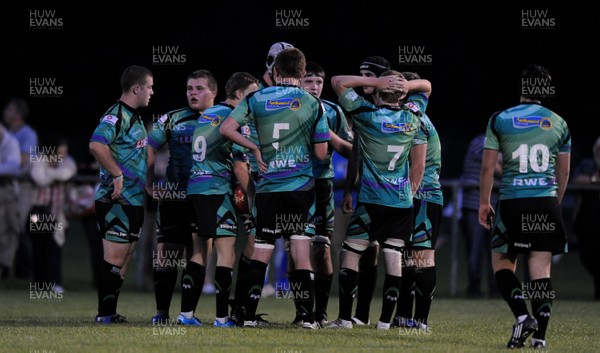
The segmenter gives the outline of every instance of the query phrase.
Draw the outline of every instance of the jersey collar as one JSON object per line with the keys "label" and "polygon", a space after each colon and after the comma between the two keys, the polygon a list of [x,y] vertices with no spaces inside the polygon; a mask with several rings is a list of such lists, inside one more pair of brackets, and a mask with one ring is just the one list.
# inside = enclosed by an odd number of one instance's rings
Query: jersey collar
{"label": "jersey collar", "polygon": [[386,104],[381,104],[383,105],[378,106],[378,108],[383,108],[391,110],[398,111],[402,110],[402,107],[400,106],[394,106]]}

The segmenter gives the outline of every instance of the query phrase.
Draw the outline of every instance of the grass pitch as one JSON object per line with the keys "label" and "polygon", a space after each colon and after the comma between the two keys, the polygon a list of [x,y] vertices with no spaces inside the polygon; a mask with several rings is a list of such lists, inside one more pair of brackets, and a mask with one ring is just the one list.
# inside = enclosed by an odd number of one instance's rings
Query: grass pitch
{"label": "grass pitch", "polygon": [[[130,323],[108,326],[93,323],[97,305],[96,293],[91,287],[89,253],[79,223],[73,220],[63,254],[65,294],[60,298],[32,298],[29,282],[15,279],[0,281],[0,352],[49,353],[84,352],[236,352],[286,353],[349,352],[505,352],[514,319],[507,306],[501,299],[470,300],[451,296],[449,282],[452,263],[449,243],[439,242],[436,257],[438,272],[438,282],[429,320],[430,331],[426,334],[420,331],[397,329],[378,331],[373,327],[356,327],[351,330],[322,330],[310,331],[289,325],[294,315],[293,302],[272,297],[262,299],[257,312],[268,312],[266,318],[274,324],[268,329],[213,328],[215,297],[202,295],[196,315],[207,325],[201,328],[180,327],[175,325],[153,326],[149,323],[155,307],[153,292],[136,290],[136,267],[130,270],[119,300],[118,312],[128,317]],[[600,302],[592,302],[592,280],[581,265],[578,254],[574,252],[564,256],[553,267],[553,286],[557,294],[548,332],[548,352],[600,352]],[[371,310],[371,321],[376,323],[381,307],[381,285],[384,266],[380,266],[380,281]],[[458,287],[461,293],[466,285],[463,245],[460,243]],[[180,304],[180,291],[176,290],[171,307],[171,318],[176,318]],[[333,296],[329,304],[329,318],[336,319],[338,312],[338,298]],[[331,293],[337,293],[337,251],[333,251],[336,271]],[[526,346],[521,352],[539,352]],[[334,237],[334,246],[341,241],[339,235]],[[340,214],[336,221],[345,220]]]}
{"label": "grass pitch", "polygon": [[[262,300],[258,312],[269,312],[267,318],[273,323],[271,327],[251,329],[213,327],[215,300],[214,296],[202,296],[196,314],[207,326],[200,328],[173,325],[154,326],[148,322],[153,314],[154,300],[152,293],[125,291],[121,294],[118,311],[129,318],[129,324],[100,325],[93,323],[96,305],[96,293],[91,291],[79,291],[65,292],[62,298],[37,300],[31,299],[29,290],[12,290],[0,292],[0,301],[3,307],[0,334],[0,352],[56,353],[71,352],[261,352],[280,353],[353,352],[503,352],[511,332],[513,318],[504,302],[498,299],[490,300],[442,299],[434,301],[430,317],[430,332],[394,328],[388,331],[376,330],[373,325],[346,330],[307,330],[288,324],[293,318],[293,302],[272,297]],[[600,352],[599,328],[600,303],[588,301],[566,301],[556,300],[548,334],[548,352]],[[374,300],[370,320],[377,321],[381,300]],[[180,304],[179,293],[176,293],[172,305],[171,316],[175,318]],[[337,297],[332,297],[329,314],[332,319],[337,316]],[[520,351],[535,352],[527,347]]]}

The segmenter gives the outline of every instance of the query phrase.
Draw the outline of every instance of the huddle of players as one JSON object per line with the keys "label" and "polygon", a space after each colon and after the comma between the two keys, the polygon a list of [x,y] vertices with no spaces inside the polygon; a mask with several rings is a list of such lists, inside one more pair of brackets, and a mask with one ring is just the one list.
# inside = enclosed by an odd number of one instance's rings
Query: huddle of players
{"label": "huddle of players", "polygon": [[[427,329],[427,319],[436,281],[434,251],[443,201],[439,177],[441,162],[439,137],[425,111],[432,85],[415,74],[392,71],[384,58],[370,57],[361,64],[361,76],[336,76],[331,80],[340,105],[318,99],[325,77],[323,69],[313,63],[307,64],[301,51],[282,41],[271,46],[267,62],[267,71],[260,81],[245,73],[235,73],[226,84],[226,101],[212,106],[217,91],[215,78],[206,70],[195,71],[188,78],[187,87],[189,107],[170,112],[161,117],[148,137],[148,183],[151,179],[155,152],[168,142],[171,155],[166,179],[178,191],[187,191],[185,201],[160,200],[158,254],[161,260],[181,257],[185,246],[191,247],[182,278],[182,304],[178,324],[202,326],[194,312],[203,286],[207,256],[213,245],[218,254],[215,282],[217,290],[217,312],[214,325],[254,327],[265,322],[256,313],[266,270],[277,238],[284,237],[290,256],[290,281],[296,305],[296,322],[307,328],[352,328],[353,324],[369,323],[368,314],[376,279],[377,254],[381,246],[386,266],[382,310],[376,328],[388,329],[393,325]],[[333,194],[331,154],[334,149],[350,159],[343,211],[352,211],[352,186],[359,179],[358,202],[351,219],[340,257],[340,315],[328,324],[326,311],[333,270],[329,248],[333,227]],[[237,233],[237,213],[232,196],[232,170],[251,201],[253,216],[243,215],[251,241],[240,258],[232,311],[228,316],[229,296],[235,259],[234,246]],[[157,313],[151,321],[162,322],[169,319],[169,306],[176,281],[177,268],[158,265],[155,269],[155,286]],[[114,280],[112,289],[99,289],[99,322],[108,323],[125,321],[115,312],[120,284]],[[123,241],[118,232],[110,232],[114,219],[131,217],[126,212],[112,209],[97,216],[105,233]],[[109,114],[104,116],[97,131],[121,120],[120,109],[116,120]],[[117,266],[106,261],[110,273],[123,277],[126,265]],[[110,194],[115,201],[115,186],[107,182],[98,199]],[[344,111],[351,116],[356,134],[353,141],[346,122]],[[112,174],[116,186],[124,175],[105,169],[104,176]],[[354,297],[358,290],[358,305],[355,317],[351,316]],[[126,220],[127,239],[136,238]],[[354,91],[356,87],[363,87],[365,98]],[[126,259],[131,253],[131,247],[124,253]],[[413,294],[417,306],[413,315]],[[254,166],[246,167],[248,158]],[[108,310],[105,302],[113,300]],[[111,142],[101,137],[98,142]]]}
{"label": "huddle of players", "polygon": [[[157,312],[151,321],[158,323],[169,320],[169,309],[180,263],[186,248],[187,257],[182,277],[182,295],[181,312],[177,319],[180,324],[202,326],[201,321],[193,315],[203,287],[208,253],[215,247],[218,255],[215,278],[217,308],[214,326],[255,326],[263,321],[256,313],[266,269],[277,238],[283,236],[290,256],[289,278],[296,305],[295,322],[312,329],[327,326],[327,305],[333,272],[330,249],[334,220],[332,151],[347,157],[360,149],[367,152],[354,153],[355,165],[366,165],[360,177],[362,183],[358,206],[351,223],[342,256],[350,259],[350,263],[342,263],[340,278],[346,278],[358,262],[364,242],[382,241],[389,272],[384,289],[388,304],[378,327],[387,329],[391,320],[390,303],[395,305],[400,288],[401,252],[412,231],[412,196],[408,178],[408,156],[413,140],[426,144],[428,135],[415,140],[430,89],[428,81],[417,79],[409,84],[398,72],[389,71],[389,62],[375,56],[364,61],[361,71],[364,76],[341,76],[334,79],[334,88],[340,97],[342,108],[335,103],[319,99],[325,78],[324,70],[317,64],[306,61],[301,51],[281,41],[272,46],[267,61],[267,71],[260,81],[243,72],[234,73],[226,85],[226,100],[213,106],[217,91],[216,78],[207,70],[198,70],[187,77],[188,107],[172,111],[160,117],[147,137],[148,151],[146,191],[155,197],[157,189],[186,197],[159,199],[157,221],[157,250],[154,261],[155,291]],[[249,238],[248,245],[240,257],[234,299],[230,302],[238,212],[232,193],[232,171],[251,203],[253,216],[243,215]],[[113,274],[120,275],[120,283],[114,282],[111,290],[99,289],[99,312],[96,321],[106,323],[126,321],[123,316],[116,314],[116,302],[127,264],[114,265],[106,261]],[[105,234],[118,234],[114,220],[120,220],[121,233],[133,233],[141,216],[113,210],[124,207],[117,196],[112,209],[97,216]],[[169,147],[170,157],[166,173],[166,187],[153,184],[155,155],[166,143]],[[108,130],[119,124],[115,134],[121,133],[123,113],[113,108],[104,116],[97,131]],[[122,172],[117,177],[107,169],[101,172],[105,177],[113,175],[113,183],[107,182],[102,195],[115,197],[115,181],[127,174],[123,163],[118,163]],[[349,293],[351,310],[356,283],[345,279],[339,291],[346,294],[339,304],[346,311]],[[363,131],[352,148],[352,136],[343,110],[351,114],[358,131]],[[379,108],[356,94],[352,87],[363,87],[383,106]],[[370,199],[377,205],[382,200],[393,206],[368,209]],[[330,327],[350,327],[341,315]],[[104,240],[108,241],[134,243],[136,236]],[[400,98],[413,91],[424,92],[416,95],[411,93],[400,106]],[[109,136],[96,141],[111,142],[115,136]],[[385,219],[401,221],[402,227]],[[371,222],[375,214],[386,215]],[[389,236],[400,228],[403,234]],[[375,225],[381,224],[382,229],[375,233]],[[392,213],[402,209],[401,218]],[[122,104],[136,113],[136,108]],[[378,79],[374,72],[385,75]],[[386,185],[381,192],[378,185]]]}

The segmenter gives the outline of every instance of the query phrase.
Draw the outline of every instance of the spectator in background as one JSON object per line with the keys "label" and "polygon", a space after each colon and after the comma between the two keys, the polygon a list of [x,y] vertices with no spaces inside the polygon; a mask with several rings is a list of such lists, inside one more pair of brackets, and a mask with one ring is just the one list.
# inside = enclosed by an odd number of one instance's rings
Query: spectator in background
{"label": "spectator in background", "polygon": [[[577,236],[579,255],[584,266],[592,276],[594,287],[594,300],[600,300],[600,263],[596,258],[596,251],[600,245],[600,224],[598,221],[600,218],[600,192],[597,190],[581,191],[577,211],[575,212],[574,229]],[[572,183],[576,184],[600,186],[600,138],[598,138],[593,147],[593,158],[584,160],[577,166]]]}
{"label": "spectator in background", "polygon": [[18,141],[0,123],[0,279],[8,277],[13,264],[18,244],[19,226],[19,220],[18,209],[14,206],[18,199],[17,195],[16,176],[18,176],[20,168],[20,153]]}
{"label": "spectator in background", "polygon": [[20,162],[21,169],[19,175],[21,178],[18,183],[19,240],[19,243],[15,260],[15,276],[21,278],[29,278],[31,275],[32,257],[31,243],[25,228],[29,211],[32,205],[34,194],[34,187],[29,175],[31,169],[30,160],[31,151],[37,147],[38,141],[37,133],[26,123],[26,118],[29,112],[29,107],[27,102],[21,98],[11,98],[7,103],[3,111],[3,119],[8,128],[8,130],[18,141],[21,153]]}
{"label": "spectator in background", "polygon": [[[464,159],[461,182],[473,184],[473,187],[467,187],[462,190],[462,215],[461,224],[465,240],[467,257],[468,277],[467,297],[474,298],[479,298],[483,296],[481,289],[481,284],[483,273],[486,273],[489,295],[491,297],[498,295],[497,286],[491,266],[491,261],[489,237],[489,231],[479,224],[478,218],[479,202],[479,184],[485,134],[481,133],[472,139],[470,143]],[[501,160],[498,160],[495,171],[495,181],[498,182],[502,172]],[[495,205],[498,199],[498,192],[492,192],[492,204]]]}
{"label": "spectator in background", "polygon": [[92,273],[93,287],[97,289],[103,258],[103,253],[102,240],[96,218],[94,203],[95,203],[95,192],[98,186],[97,176],[99,172],[99,166],[92,154],[88,152],[86,158],[78,163],[78,175],[85,178],[87,181],[77,185],[69,190],[68,195],[68,202],[66,214],[67,218],[76,218],[80,221],[87,239],[89,250],[89,257],[92,269]]}
{"label": "spectator in background", "polygon": [[57,292],[63,292],[61,266],[62,258],[61,249],[64,244],[67,225],[65,214],[66,181],[70,179],[76,174],[77,168],[75,162],[68,154],[68,148],[66,140],[59,138],[50,140],[41,147],[33,157],[32,161],[31,177],[38,187],[32,209],[29,214],[28,232],[31,237],[31,241],[33,253],[33,280],[38,283],[48,283]]}

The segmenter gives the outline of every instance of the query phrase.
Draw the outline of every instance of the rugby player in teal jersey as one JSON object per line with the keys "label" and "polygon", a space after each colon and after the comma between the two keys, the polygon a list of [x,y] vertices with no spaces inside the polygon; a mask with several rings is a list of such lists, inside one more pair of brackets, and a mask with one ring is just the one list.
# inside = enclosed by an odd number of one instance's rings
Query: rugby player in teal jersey
{"label": "rugby player in teal jersey", "polygon": [[[192,165],[192,139],[197,121],[202,112],[213,106],[217,91],[217,83],[213,74],[206,70],[197,70],[187,76],[186,87],[187,107],[171,111],[161,116],[155,124],[148,137],[149,148],[148,153],[148,170],[146,182],[146,190],[153,198],[158,199],[157,224],[157,250],[153,257],[154,288],[157,314],[152,318],[152,323],[162,323],[169,319],[169,309],[178,274],[178,268],[182,262],[184,248],[192,242],[192,233],[196,233],[193,203],[186,193]],[[162,185],[153,184],[155,154],[167,143],[170,157],[166,172],[166,183]],[[194,264],[186,263],[193,270]],[[192,291],[196,288],[185,288]]]}
{"label": "rugby player in teal jersey", "polygon": [[123,283],[127,267],[135,249],[135,242],[139,239],[144,216],[144,200],[147,163],[147,134],[145,126],[137,109],[148,106],[150,98],[153,94],[153,75],[147,68],[134,65],[126,68],[121,77],[122,94],[119,100],[108,109],[101,119],[90,140],[89,148],[100,166],[100,185],[96,193],[95,209],[103,244],[104,258],[98,285],[98,314],[95,322],[107,324],[126,322],[125,317],[116,313],[120,290]]}
{"label": "rugby player in teal jersey", "polygon": [[[241,327],[243,324],[243,319],[238,320],[238,317],[244,317],[244,304],[246,299],[248,271],[250,262],[254,248],[254,244],[256,232],[254,219],[251,213],[254,206],[255,188],[255,184],[259,179],[258,166],[253,152],[246,149],[245,154],[241,159],[239,152],[234,154],[234,171],[236,179],[247,200],[249,212],[245,213],[239,212],[246,230],[247,238],[246,245],[238,261],[237,274],[234,298],[232,302],[231,319]],[[294,45],[284,42],[275,42],[269,49],[265,63],[266,69],[259,81],[259,89],[267,88],[274,85],[273,69],[276,57],[282,51],[289,48],[294,48]],[[257,140],[256,128],[253,121],[249,121],[247,125],[242,126],[242,134],[256,144]],[[255,316],[260,325],[268,325],[268,321],[262,318],[260,314]],[[248,173],[248,165],[250,169]]]}
{"label": "rugby player in teal jersey", "polygon": [[[547,347],[545,336],[555,295],[550,278],[552,255],[567,253],[566,234],[560,206],[568,182],[570,159],[571,140],[567,123],[560,116],[541,105],[541,100],[550,89],[550,75],[546,68],[536,65],[528,65],[521,73],[521,96],[519,105],[496,113],[489,119],[484,146],[480,185],[479,223],[487,229],[492,228],[492,263],[499,289],[516,319],[511,337],[507,345],[510,349],[523,347],[527,338],[533,333],[531,345],[534,349]],[[496,213],[490,202],[494,170],[498,153],[502,154],[503,164],[502,183]],[[530,281],[522,284],[515,274],[518,253],[526,254],[529,268]],[[533,317],[529,313],[525,300],[530,300]]]}
{"label": "rugby player in teal jersey", "polygon": [[[353,323],[357,325],[362,325],[370,323],[369,316],[370,310],[370,306],[374,293],[378,275],[378,265],[377,260],[380,247],[378,241],[372,241],[367,249],[361,257],[359,264],[359,274],[355,315],[352,319]],[[356,184],[358,173],[358,146],[357,142],[358,131],[355,130],[352,154],[348,160],[346,179],[344,186],[344,195],[342,205],[342,211],[345,213],[352,213],[353,201],[352,191]],[[371,56],[366,58],[360,63],[359,70],[360,75],[364,77],[378,77],[384,72],[391,69],[389,61],[380,56]],[[362,90],[365,99],[372,102],[373,87],[364,86]]]}
{"label": "rugby player in teal jersey", "polygon": [[220,134],[219,129],[223,121],[247,94],[258,90],[258,80],[249,74],[240,72],[233,74],[226,84],[226,100],[205,110],[197,120],[192,143],[193,162],[188,184],[187,192],[193,203],[198,234],[193,237],[193,252],[182,282],[182,311],[177,321],[184,323],[190,321],[201,322],[193,316],[202,290],[209,247],[214,243],[218,258],[215,271],[216,301],[216,317],[213,325],[217,327],[230,327],[236,324],[228,318],[229,296],[235,260],[235,243],[238,232],[236,211],[234,207],[232,187],[232,142]]}
{"label": "rugby player in teal jersey", "polygon": [[[274,75],[276,86],[265,88],[250,95],[230,114],[221,127],[221,133],[236,143],[247,148],[256,156],[260,177],[256,186],[255,210],[256,214],[256,238],[249,270],[244,327],[253,327],[257,325],[255,316],[263,285],[266,268],[273,252],[275,240],[281,237],[290,241],[290,254],[296,267],[300,288],[294,292],[302,297],[305,316],[304,328],[318,328],[313,316],[314,298],[314,279],[310,257],[311,238],[315,234],[311,219],[314,213],[314,182],[312,168],[312,158],[324,159],[327,155],[327,143],[330,139],[329,130],[320,100],[297,86],[305,73],[306,60],[303,53],[294,47],[281,51],[275,60]],[[243,136],[237,129],[253,120],[257,131],[258,145]]]}
{"label": "rugby player in teal jersey", "polygon": [[[441,145],[439,135],[428,116],[424,114],[421,118],[421,124],[415,136],[410,152],[410,179],[413,192],[414,214],[413,230],[410,241],[406,245],[403,259],[402,278],[402,286],[393,325],[403,327],[416,327],[427,331],[427,321],[436,285],[435,248],[439,232],[443,203],[443,195],[439,179],[441,168]],[[403,76],[408,80],[419,79],[418,74],[410,72],[402,72]],[[413,316],[413,294],[415,301],[415,311]]]}
{"label": "rugby player in teal jersey", "polygon": [[[339,318],[330,324],[329,328],[352,328],[351,316],[353,300],[357,288],[359,260],[372,241],[376,240],[382,245],[386,267],[386,277],[384,282],[382,311],[376,328],[381,329],[389,329],[394,307],[397,301],[401,283],[402,257],[402,250],[412,231],[413,215],[412,191],[409,179],[408,154],[416,132],[420,124],[420,118],[425,110],[431,87],[429,81],[423,80],[406,81],[398,71],[386,71],[378,78],[354,76],[337,76],[332,78],[332,85],[339,98],[340,105],[354,116],[355,129],[359,132],[357,140],[361,163],[361,178],[357,207],[352,216],[340,256],[339,289],[340,293]],[[356,93],[352,87],[370,86],[376,89],[373,95],[374,104],[367,101]],[[410,92],[405,103],[400,106],[400,100],[406,93]]]}
{"label": "rugby player in teal jersey", "polygon": [[[350,155],[352,147],[352,135],[345,116],[341,108],[335,103],[322,99],[330,131],[331,139],[326,160],[313,160],[313,173],[315,180],[316,211],[314,216],[315,236],[312,240],[312,254],[315,278],[315,320],[322,329],[327,323],[327,307],[333,272],[330,249],[331,239],[334,229],[335,211],[333,187],[334,169],[332,161],[332,154],[334,150],[347,159]],[[309,61],[306,66],[306,73],[301,82],[301,87],[321,99],[325,75],[324,70],[319,64]],[[298,310],[300,301],[296,299],[297,313],[294,323],[299,323],[303,322],[302,310]],[[293,263],[289,262],[291,278]]]}

